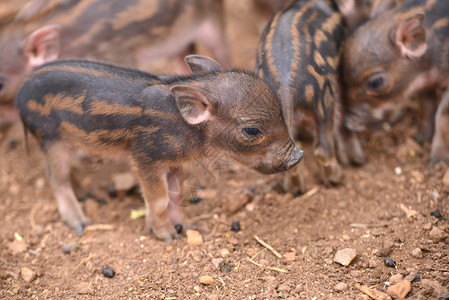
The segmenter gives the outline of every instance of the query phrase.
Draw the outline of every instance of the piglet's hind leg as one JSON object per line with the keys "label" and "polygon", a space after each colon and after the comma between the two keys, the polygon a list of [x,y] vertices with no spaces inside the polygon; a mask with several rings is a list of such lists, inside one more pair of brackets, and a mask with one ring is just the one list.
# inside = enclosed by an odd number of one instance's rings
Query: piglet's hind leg
{"label": "piglet's hind leg", "polygon": [[449,161],[449,90],[443,96],[442,100],[438,107],[435,120],[435,133],[432,142],[430,157],[430,166],[440,161]]}
{"label": "piglet's hind leg", "polygon": [[53,187],[58,206],[59,211],[64,222],[70,227],[76,230],[77,233],[82,234],[84,228],[87,224],[87,219],[82,211],[74,192],[71,184],[70,165],[72,150],[69,145],[68,145],[63,142],[57,142],[43,148],[47,159],[47,163],[48,173],[52,187]]}
{"label": "piglet's hind leg", "polygon": [[195,229],[196,227],[191,223],[187,219],[184,212],[182,200],[183,190],[183,180],[184,182],[183,172],[181,168],[171,168],[167,174],[167,175],[169,202],[168,208],[169,218],[173,225],[181,225],[183,232],[187,229]]}

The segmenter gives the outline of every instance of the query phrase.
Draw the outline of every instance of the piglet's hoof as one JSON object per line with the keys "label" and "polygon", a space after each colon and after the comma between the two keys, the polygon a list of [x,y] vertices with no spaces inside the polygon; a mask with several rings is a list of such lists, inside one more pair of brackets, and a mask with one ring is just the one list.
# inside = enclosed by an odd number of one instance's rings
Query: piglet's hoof
{"label": "piglet's hoof", "polygon": [[88,222],[86,221],[82,221],[84,222],[81,222],[74,224],[71,225],[66,222],[64,223],[68,226],[75,230],[77,234],[82,235],[84,230],[84,228],[88,226]]}
{"label": "piglet's hoof", "polygon": [[157,238],[165,242],[171,242],[175,239],[181,239],[177,232],[176,233],[175,227],[171,226],[170,227],[169,229],[165,228],[166,227],[155,229],[154,227],[152,230],[154,234],[155,234]]}

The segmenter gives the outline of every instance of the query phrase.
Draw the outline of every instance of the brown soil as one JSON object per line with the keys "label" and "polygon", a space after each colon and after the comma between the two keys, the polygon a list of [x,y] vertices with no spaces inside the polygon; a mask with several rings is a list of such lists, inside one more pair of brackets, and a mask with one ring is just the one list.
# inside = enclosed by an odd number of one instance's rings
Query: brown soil
{"label": "brown soil", "polygon": [[[143,208],[143,200],[136,194],[121,194],[116,198],[110,198],[105,191],[111,183],[111,175],[128,169],[125,163],[104,159],[82,164],[77,172],[84,188],[95,195],[82,203],[85,212],[95,224],[81,236],[65,226],[60,219],[55,201],[46,176],[43,158],[34,140],[30,140],[30,155],[26,154],[22,139],[21,125],[17,124],[0,138],[0,294],[1,299],[84,298],[113,299],[121,298],[178,299],[364,299],[368,297],[356,287],[364,286],[385,292],[392,275],[400,274],[405,277],[414,272],[420,275],[413,282],[407,298],[420,299],[437,299],[449,288],[449,255],[447,239],[439,241],[429,233],[434,227],[449,233],[449,207],[442,179],[448,165],[442,163],[428,169],[429,146],[419,147],[411,141],[415,120],[409,116],[396,127],[360,137],[369,162],[360,168],[346,167],[344,184],[336,187],[326,187],[321,184],[310,144],[305,145],[306,180],[310,189],[317,188],[316,194],[299,197],[277,191],[283,174],[264,176],[227,161],[207,161],[188,168],[185,188],[186,211],[198,227],[205,241],[199,246],[188,245],[185,237],[168,244],[158,240],[146,230],[143,219],[130,220],[130,210]],[[228,35],[235,65],[252,69],[254,62],[255,49],[264,18],[255,12],[249,1],[228,0],[227,4],[228,14]],[[346,248],[354,248],[357,255],[347,268],[333,261],[336,251]],[[255,240],[256,235],[282,254],[280,259]],[[37,277],[29,283],[24,281],[26,267],[36,273]],[[102,268],[113,268],[116,274],[112,279],[102,275]],[[200,284],[200,277],[210,275],[215,281],[209,285]],[[386,267],[383,262],[387,255],[396,261],[396,267]],[[239,221],[241,229],[238,233],[230,230],[233,221]],[[194,196],[202,197],[201,203],[191,205],[188,200]],[[415,248],[422,249],[422,258],[411,255]],[[439,220],[429,213],[438,209],[442,216]],[[106,204],[100,204],[97,198],[105,198]],[[346,287],[337,287],[338,283],[346,283]]]}

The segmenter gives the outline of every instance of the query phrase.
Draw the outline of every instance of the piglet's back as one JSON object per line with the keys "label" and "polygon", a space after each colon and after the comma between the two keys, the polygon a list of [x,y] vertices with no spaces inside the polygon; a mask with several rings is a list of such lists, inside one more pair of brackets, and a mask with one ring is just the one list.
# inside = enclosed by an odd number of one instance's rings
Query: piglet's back
{"label": "piglet's back", "polygon": [[[175,115],[177,110],[175,102],[171,101],[168,87],[161,86],[157,76],[131,69],[96,62],[80,61],[59,61],[42,66],[32,73],[19,90],[16,99],[16,104],[25,127],[41,140],[52,140],[58,138],[62,131],[68,131],[73,135],[89,137],[97,136],[97,142],[104,140],[104,143],[125,143],[130,136],[130,130],[137,126],[145,126],[149,127],[157,124],[148,124],[152,121],[157,122],[156,118],[143,118],[150,111],[157,111],[161,115]],[[107,139],[101,139],[101,132],[115,135]],[[152,89],[151,94],[159,97],[147,97],[148,89]],[[164,97],[169,99],[164,101]],[[161,101],[151,101],[156,99]]]}

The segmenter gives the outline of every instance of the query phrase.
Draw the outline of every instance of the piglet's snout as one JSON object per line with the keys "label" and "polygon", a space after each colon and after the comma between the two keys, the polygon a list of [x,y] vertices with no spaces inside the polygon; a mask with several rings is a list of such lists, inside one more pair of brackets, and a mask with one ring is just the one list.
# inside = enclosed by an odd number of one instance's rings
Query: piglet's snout
{"label": "piglet's snout", "polygon": [[285,165],[285,170],[288,170],[292,168],[301,161],[304,155],[304,151],[296,147],[294,147],[292,151],[291,151],[288,159]]}

